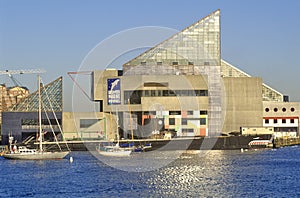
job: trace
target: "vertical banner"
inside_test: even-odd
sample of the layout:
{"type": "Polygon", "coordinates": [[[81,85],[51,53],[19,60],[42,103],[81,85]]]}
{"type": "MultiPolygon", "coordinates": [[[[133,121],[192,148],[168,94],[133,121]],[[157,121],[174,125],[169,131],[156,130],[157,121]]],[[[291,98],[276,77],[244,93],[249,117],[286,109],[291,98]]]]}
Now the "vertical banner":
{"type": "Polygon", "coordinates": [[[121,104],[121,97],[120,82],[120,78],[110,78],[112,79],[107,79],[107,88],[108,100],[108,105],[121,104]]]}

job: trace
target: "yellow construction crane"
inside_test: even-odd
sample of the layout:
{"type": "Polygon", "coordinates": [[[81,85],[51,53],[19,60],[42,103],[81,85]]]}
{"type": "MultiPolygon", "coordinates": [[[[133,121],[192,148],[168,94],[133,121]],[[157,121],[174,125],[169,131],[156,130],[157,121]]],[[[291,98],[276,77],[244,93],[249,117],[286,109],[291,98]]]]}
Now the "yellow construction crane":
{"type": "Polygon", "coordinates": [[[42,69],[25,69],[23,70],[6,70],[0,71],[0,75],[8,75],[11,79],[13,82],[15,86],[20,86],[20,84],[13,76],[13,75],[18,74],[26,74],[45,73],[46,71],[42,69]]]}

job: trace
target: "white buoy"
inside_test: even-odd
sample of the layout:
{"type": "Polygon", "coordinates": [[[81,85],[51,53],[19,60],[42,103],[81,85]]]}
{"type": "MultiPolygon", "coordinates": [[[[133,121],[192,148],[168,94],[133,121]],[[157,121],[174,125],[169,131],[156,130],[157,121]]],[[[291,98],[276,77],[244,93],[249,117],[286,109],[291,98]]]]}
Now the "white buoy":
{"type": "Polygon", "coordinates": [[[71,162],[69,163],[73,163],[73,157],[70,157],[69,161],[71,162]]]}
{"type": "Polygon", "coordinates": [[[244,151],[244,149],[242,147],[241,150],[242,154],[244,151]]]}

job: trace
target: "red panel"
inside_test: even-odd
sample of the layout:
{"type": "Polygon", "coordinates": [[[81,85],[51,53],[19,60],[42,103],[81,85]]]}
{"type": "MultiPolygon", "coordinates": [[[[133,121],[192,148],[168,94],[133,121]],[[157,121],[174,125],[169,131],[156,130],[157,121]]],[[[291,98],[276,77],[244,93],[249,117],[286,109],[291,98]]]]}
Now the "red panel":
{"type": "Polygon", "coordinates": [[[200,136],[206,136],[206,128],[200,128],[200,136]]]}
{"type": "Polygon", "coordinates": [[[299,117],[294,117],[296,116],[292,117],[263,117],[263,119],[299,119],[299,117]]]}

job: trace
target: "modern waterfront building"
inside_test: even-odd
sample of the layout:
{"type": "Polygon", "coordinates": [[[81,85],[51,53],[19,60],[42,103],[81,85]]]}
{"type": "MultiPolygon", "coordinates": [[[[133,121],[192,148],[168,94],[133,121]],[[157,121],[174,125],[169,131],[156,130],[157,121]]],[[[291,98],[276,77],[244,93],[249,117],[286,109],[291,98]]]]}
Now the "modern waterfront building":
{"type": "MultiPolygon", "coordinates": [[[[218,136],[222,134],[239,133],[242,127],[254,130],[258,128],[264,128],[270,130],[278,136],[299,136],[299,129],[300,103],[294,102],[288,102],[288,98],[274,89],[264,84],[260,77],[253,77],[234,66],[221,58],[220,33],[220,9],[207,16],[124,64],[122,70],[108,69],[101,71],[92,71],[92,100],[100,105],[100,111],[91,113],[83,112],[62,112],[62,78],[58,79],[44,87],[56,104],[54,109],[62,126],[65,139],[115,139],[115,131],[119,131],[121,138],[131,138],[132,134],[135,138],[160,137],[170,137],[218,136]]],[[[36,102],[37,93],[35,92],[18,104],[9,112],[3,113],[3,122],[2,135],[4,140],[11,131],[17,134],[17,139],[22,140],[36,132],[36,119],[33,114],[37,111],[36,102]]],[[[44,128],[49,130],[46,122],[44,128]]],[[[47,116],[43,113],[44,121],[47,116]]],[[[50,111],[49,106],[45,110],[50,111]]]]}
{"type": "MultiPolygon", "coordinates": [[[[270,126],[263,121],[270,117],[264,110],[269,104],[290,106],[283,94],[264,84],[260,77],[252,77],[221,58],[220,48],[220,9],[200,20],[123,65],[123,71],[109,69],[104,71],[93,71],[93,101],[100,101],[101,109],[107,113],[117,109],[122,120],[121,124],[125,137],[131,136],[129,131],[133,130],[135,136],[149,136],[154,130],[165,131],[170,131],[177,136],[216,136],[224,133],[239,132],[241,127],[258,127],[270,126]],[[127,120],[133,120],[134,126],[127,120]]],[[[298,131],[299,121],[296,111],[299,105],[294,105],[295,111],[292,116],[286,112],[284,116],[287,120],[286,128],[280,126],[274,129],[279,131],[289,130],[298,131]],[[291,122],[288,121],[291,116],[291,122]]]]}

